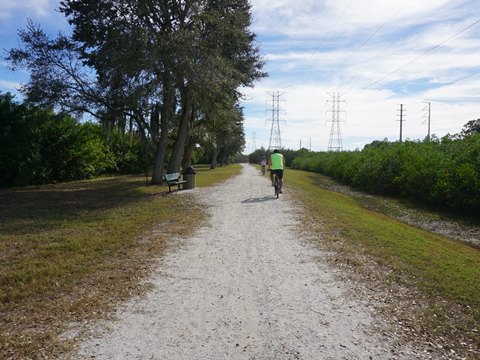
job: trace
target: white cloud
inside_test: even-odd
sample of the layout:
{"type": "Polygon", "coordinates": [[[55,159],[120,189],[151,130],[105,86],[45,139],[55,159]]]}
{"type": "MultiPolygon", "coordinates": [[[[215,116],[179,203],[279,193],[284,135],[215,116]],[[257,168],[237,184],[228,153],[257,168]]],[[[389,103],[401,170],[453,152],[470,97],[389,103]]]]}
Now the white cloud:
{"type": "Polygon", "coordinates": [[[51,11],[59,6],[59,1],[51,0],[28,0],[20,1],[6,0],[2,0],[0,3],[0,18],[10,18],[17,15],[21,14],[23,16],[37,16],[44,17],[51,13],[51,11]]]}
{"type": "Polygon", "coordinates": [[[18,82],[11,81],[7,80],[0,79],[0,89],[4,89],[4,90],[12,92],[16,91],[16,89],[20,88],[21,84],[18,82]]]}
{"type": "MultiPolygon", "coordinates": [[[[465,121],[480,117],[480,76],[472,76],[480,71],[480,24],[471,28],[460,37],[417,59],[419,55],[450,37],[473,22],[480,6],[480,0],[421,0],[307,0],[303,1],[285,0],[252,0],[254,21],[253,30],[257,33],[261,49],[268,61],[266,68],[271,77],[260,81],[254,89],[244,89],[248,99],[243,102],[245,109],[245,127],[247,139],[252,146],[254,132],[256,145],[268,147],[270,132],[269,114],[266,110],[267,91],[285,91],[286,124],[281,124],[282,140],[285,147],[298,148],[301,140],[304,147],[312,141],[313,150],[327,150],[330,129],[325,101],[329,99],[328,92],[341,92],[347,102],[346,123],[341,125],[344,148],[354,149],[374,140],[388,137],[391,141],[398,138],[399,126],[397,115],[398,104],[403,103],[407,109],[404,127],[404,138],[424,138],[427,130],[422,118],[424,101],[432,101],[432,131],[440,136],[460,131],[465,121]],[[379,79],[383,80],[368,88],[363,88],[379,79]]],[[[2,44],[8,48],[7,42],[14,38],[13,26],[22,27],[26,17],[30,17],[55,32],[66,24],[65,19],[53,10],[58,8],[59,0],[0,0],[0,19],[8,19],[0,24],[0,33],[9,31],[10,38],[2,37],[2,44]]],[[[1,75],[0,88],[15,90],[19,85],[8,75],[1,75]]]]}
{"type": "Polygon", "coordinates": [[[50,12],[50,11],[56,7],[58,7],[58,1],[44,0],[28,0],[24,3],[27,8],[27,9],[31,9],[36,15],[41,16],[47,16],[50,12]]]}
{"type": "Polygon", "coordinates": [[[5,0],[0,2],[0,19],[5,20],[11,17],[11,11],[15,6],[15,2],[12,0],[5,0]]]}
{"type": "Polygon", "coordinates": [[[420,2],[412,0],[392,0],[388,1],[374,0],[298,1],[284,0],[273,2],[269,0],[253,0],[254,26],[255,31],[267,33],[280,33],[291,36],[300,35],[311,35],[319,37],[328,34],[332,36],[370,33],[377,29],[388,21],[392,28],[410,23],[414,17],[415,23],[431,21],[430,16],[434,13],[438,20],[448,19],[456,14],[455,5],[449,4],[449,0],[425,1],[420,2]]]}
{"type": "Polygon", "coordinates": [[[251,141],[253,130],[256,134],[256,143],[269,143],[270,123],[265,123],[265,109],[266,91],[285,90],[287,124],[281,126],[283,144],[298,147],[301,138],[304,142],[311,137],[314,149],[327,150],[330,127],[326,125],[325,102],[332,91],[343,93],[347,104],[346,124],[341,124],[344,148],[353,149],[376,139],[397,139],[399,135],[397,112],[400,102],[407,108],[403,138],[420,139],[426,136],[427,128],[423,116],[424,101],[432,101],[432,131],[440,136],[460,131],[464,123],[480,112],[478,97],[480,93],[480,77],[472,76],[480,71],[480,23],[459,36],[431,51],[435,47],[477,20],[473,16],[480,7],[480,0],[454,2],[443,0],[418,2],[405,0],[389,1],[374,0],[308,1],[304,2],[253,0],[254,26],[268,62],[266,68],[270,76],[259,83],[255,89],[246,90],[251,100],[245,102],[247,138],[251,141]]]}

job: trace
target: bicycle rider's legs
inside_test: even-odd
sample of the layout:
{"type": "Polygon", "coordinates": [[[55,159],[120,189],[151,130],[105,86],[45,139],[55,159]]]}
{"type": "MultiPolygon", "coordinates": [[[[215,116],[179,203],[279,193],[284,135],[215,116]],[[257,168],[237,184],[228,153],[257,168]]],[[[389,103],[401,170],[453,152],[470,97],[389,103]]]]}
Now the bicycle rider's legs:
{"type": "MultiPolygon", "coordinates": [[[[277,176],[279,181],[279,185],[280,189],[282,189],[283,183],[283,175],[284,171],[282,170],[272,170],[271,173],[273,178],[273,174],[277,174],[275,175],[277,176]]],[[[272,179],[272,183],[273,185],[273,181],[272,179]]]]}

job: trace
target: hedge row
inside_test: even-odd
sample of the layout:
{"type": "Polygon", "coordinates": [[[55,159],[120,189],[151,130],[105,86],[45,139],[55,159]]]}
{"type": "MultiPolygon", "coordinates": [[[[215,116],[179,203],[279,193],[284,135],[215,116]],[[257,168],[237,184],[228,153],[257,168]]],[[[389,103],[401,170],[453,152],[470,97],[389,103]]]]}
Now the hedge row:
{"type": "Polygon", "coordinates": [[[293,168],[322,173],[332,177],[341,182],[366,191],[375,193],[405,197],[431,205],[443,207],[456,211],[473,214],[480,214],[480,134],[472,134],[464,137],[456,136],[447,136],[441,139],[421,142],[408,141],[403,143],[382,141],[376,141],[366,146],[362,151],[346,152],[310,153],[304,156],[296,158],[292,163],[293,168]]]}
{"type": "Polygon", "coordinates": [[[144,171],[146,161],[151,161],[145,154],[139,136],[135,134],[123,134],[116,130],[111,131],[107,136],[101,125],[90,123],[82,123],[66,114],[56,114],[51,111],[40,109],[15,102],[10,94],[0,94],[0,188],[5,187],[43,184],[48,183],[89,178],[105,173],[128,172],[137,172],[144,171]]]}

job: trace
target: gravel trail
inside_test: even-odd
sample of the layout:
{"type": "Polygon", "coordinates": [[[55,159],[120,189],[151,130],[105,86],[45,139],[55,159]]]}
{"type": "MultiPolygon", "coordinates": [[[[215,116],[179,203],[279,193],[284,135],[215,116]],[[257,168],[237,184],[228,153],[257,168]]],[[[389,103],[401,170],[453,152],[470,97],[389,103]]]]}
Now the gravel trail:
{"type": "MultiPolygon", "coordinates": [[[[181,244],[176,250],[170,249],[158,265],[158,269],[149,280],[155,286],[145,296],[131,300],[118,309],[115,321],[101,323],[91,330],[93,335],[83,342],[74,358],[117,359],[395,359],[408,357],[392,353],[392,340],[389,336],[376,334],[371,328],[375,320],[370,313],[368,304],[348,296],[350,289],[322,259],[324,255],[303,239],[298,229],[297,213],[302,210],[289,198],[288,189],[276,200],[270,182],[253,167],[244,164],[241,175],[212,188],[195,189],[190,191],[204,204],[211,216],[209,224],[199,229],[192,238],[178,240],[181,244]]],[[[181,191],[171,196],[183,196],[181,191]]]]}

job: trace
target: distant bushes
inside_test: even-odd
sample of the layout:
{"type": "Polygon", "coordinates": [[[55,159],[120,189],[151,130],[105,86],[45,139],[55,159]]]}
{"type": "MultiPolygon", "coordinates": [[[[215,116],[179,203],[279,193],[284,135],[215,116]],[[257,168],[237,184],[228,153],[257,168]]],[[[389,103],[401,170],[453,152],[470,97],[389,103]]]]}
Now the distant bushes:
{"type": "MultiPolygon", "coordinates": [[[[291,166],[293,160],[296,158],[305,156],[310,153],[307,149],[303,148],[299,150],[281,149],[281,153],[284,155],[285,161],[287,166],[291,166]]],[[[269,159],[271,154],[271,150],[266,150],[262,147],[256,150],[252,153],[248,155],[248,159],[249,163],[254,164],[259,164],[263,156],[269,159]]]]}
{"type": "Polygon", "coordinates": [[[480,134],[472,133],[465,136],[448,136],[430,141],[418,142],[408,141],[403,143],[382,141],[376,141],[366,146],[362,151],[346,152],[310,153],[293,160],[292,164],[293,168],[317,172],[330,176],[343,183],[374,193],[406,197],[432,205],[445,207],[457,211],[480,214],[480,134]]]}
{"type": "Polygon", "coordinates": [[[100,125],[89,123],[81,123],[67,114],[56,114],[52,112],[14,102],[11,94],[0,94],[0,187],[20,186],[83,179],[99,175],[106,172],[137,172],[145,169],[144,162],[151,160],[145,158],[143,149],[138,136],[113,131],[108,136],[100,125]]]}

